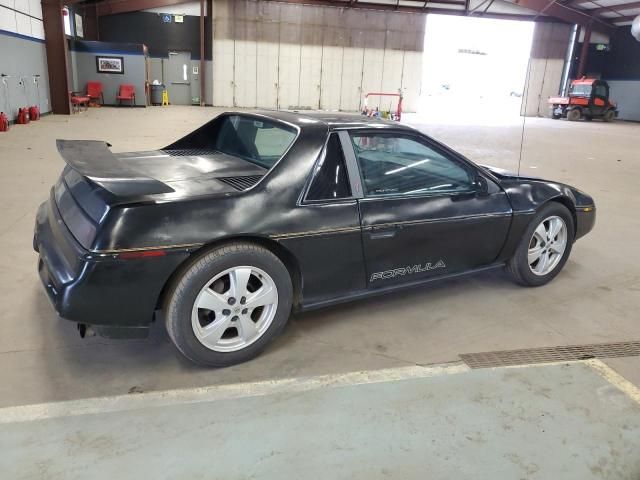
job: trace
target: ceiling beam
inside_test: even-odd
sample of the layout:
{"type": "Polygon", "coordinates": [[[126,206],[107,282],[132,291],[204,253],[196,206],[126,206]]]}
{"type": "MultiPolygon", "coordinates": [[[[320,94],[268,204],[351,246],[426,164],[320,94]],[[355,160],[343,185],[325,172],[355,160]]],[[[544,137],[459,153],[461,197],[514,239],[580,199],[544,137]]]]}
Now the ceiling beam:
{"type": "Polygon", "coordinates": [[[637,17],[640,15],[636,14],[635,15],[625,16],[612,18],[608,19],[613,22],[627,22],[632,21],[637,17]]]}
{"type": "Polygon", "coordinates": [[[95,6],[98,16],[117,14],[144,10],[153,8],[157,8],[187,3],[191,0],[107,0],[87,5],[95,6]]]}
{"type": "MultiPolygon", "coordinates": [[[[285,3],[335,7],[349,9],[347,8],[388,11],[395,11],[408,13],[437,14],[459,16],[463,16],[467,13],[462,9],[434,8],[428,7],[429,0],[427,0],[427,7],[421,6],[416,7],[410,6],[399,5],[397,9],[395,4],[388,4],[372,3],[361,0],[352,5],[342,2],[331,0],[260,0],[263,1],[273,1],[285,3]]],[[[549,23],[560,22],[558,19],[548,16],[540,16],[528,14],[512,14],[487,12],[482,14],[483,18],[529,21],[535,20],[541,22],[549,23]]],[[[433,3],[459,6],[464,7],[466,0],[431,0],[433,3]]]]}
{"type": "MultiPolygon", "coordinates": [[[[349,3],[331,0],[262,0],[265,1],[278,1],[282,3],[288,3],[308,5],[325,6],[344,8],[362,9],[388,11],[395,11],[409,13],[427,13],[431,10],[427,7],[426,9],[422,6],[407,6],[394,3],[386,4],[368,2],[361,0],[349,3]]],[[[431,0],[439,4],[460,6],[464,7],[466,0],[431,0]]],[[[445,9],[437,9],[440,10],[447,10],[445,9]]]]}
{"type": "Polygon", "coordinates": [[[631,3],[623,4],[619,4],[602,7],[591,10],[588,12],[595,14],[599,14],[603,12],[611,11],[616,12],[619,10],[627,10],[631,9],[640,8],[640,1],[631,3]]]}
{"type": "Polygon", "coordinates": [[[612,35],[615,29],[615,27],[602,18],[596,17],[589,14],[587,10],[579,10],[557,2],[556,0],[514,0],[514,4],[525,7],[546,15],[552,16],[569,23],[574,23],[585,27],[591,25],[592,29],[608,35],[612,35]]]}

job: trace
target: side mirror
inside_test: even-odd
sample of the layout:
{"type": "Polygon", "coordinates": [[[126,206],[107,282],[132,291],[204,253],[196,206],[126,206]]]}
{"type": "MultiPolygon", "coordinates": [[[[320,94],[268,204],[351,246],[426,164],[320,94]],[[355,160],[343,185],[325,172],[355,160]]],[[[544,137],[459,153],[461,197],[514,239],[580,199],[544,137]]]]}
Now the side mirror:
{"type": "Polygon", "coordinates": [[[473,185],[477,195],[481,196],[488,195],[488,192],[489,188],[487,180],[482,176],[481,175],[477,175],[473,183],[473,185]]]}

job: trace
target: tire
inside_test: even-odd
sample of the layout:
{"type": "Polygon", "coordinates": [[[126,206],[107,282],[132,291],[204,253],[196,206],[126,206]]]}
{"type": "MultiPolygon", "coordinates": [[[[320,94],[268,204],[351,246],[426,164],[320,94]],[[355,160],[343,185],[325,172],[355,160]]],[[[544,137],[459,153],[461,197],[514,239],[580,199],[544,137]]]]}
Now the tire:
{"type": "Polygon", "coordinates": [[[580,120],[581,116],[581,112],[580,109],[575,109],[569,110],[567,113],[567,119],[570,121],[576,121],[580,120]]]}
{"type": "Polygon", "coordinates": [[[542,207],[530,223],[523,236],[513,256],[507,263],[507,269],[517,283],[526,286],[541,286],[552,280],[563,268],[571,252],[575,231],[573,217],[570,211],[562,204],[555,202],[550,202],[542,207]],[[540,232],[549,233],[552,221],[554,226],[561,225],[564,229],[564,246],[562,246],[562,230],[559,230],[553,242],[548,241],[548,236],[541,242],[540,232]],[[548,271],[542,262],[546,256],[548,271]],[[529,258],[530,253],[533,260],[530,265],[529,258]],[[562,247],[562,253],[556,251],[562,247]],[[537,252],[543,252],[537,257],[537,252]],[[559,224],[555,219],[561,220],[559,224]],[[539,230],[540,226],[544,230],[539,230]]]}
{"type": "Polygon", "coordinates": [[[552,114],[552,119],[557,120],[561,118],[561,115],[557,114],[552,114]]]}
{"type": "Polygon", "coordinates": [[[279,258],[266,248],[248,242],[237,242],[214,248],[198,256],[180,272],[170,288],[164,304],[165,320],[168,334],[176,348],[188,359],[196,364],[214,367],[224,367],[244,362],[256,357],[285,327],[291,311],[293,292],[291,277],[286,267],[279,258]]]}
{"type": "Polygon", "coordinates": [[[604,114],[602,118],[604,122],[612,122],[615,118],[615,111],[613,110],[607,110],[604,114]]]}

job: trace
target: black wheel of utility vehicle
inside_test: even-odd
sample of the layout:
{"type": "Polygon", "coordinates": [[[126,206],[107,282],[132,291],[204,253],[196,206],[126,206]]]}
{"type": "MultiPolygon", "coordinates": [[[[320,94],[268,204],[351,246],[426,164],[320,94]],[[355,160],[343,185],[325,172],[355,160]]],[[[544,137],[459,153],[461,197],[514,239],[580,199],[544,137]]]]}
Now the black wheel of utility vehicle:
{"type": "Polygon", "coordinates": [[[552,119],[555,119],[556,120],[561,118],[561,115],[559,114],[554,114],[556,113],[552,114],[552,119]]]}
{"type": "Polygon", "coordinates": [[[290,276],[286,267],[277,256],[267,249],[253,243],[233,243],[210,250],[197,257],[184,269],[171,287],[164,304],[167,331],[176,348],[187,358],[197,364],[216,367],[224,367],[243,362],[255,357],[283,330],[291,311],[293,290],[290,276]]]}
{"type": "Polygon", "coordinates": [[[569,110],[567,113],[567,119],[570,121],[576,121],[580,120],[581,116],[581,112],[580,109],[575,109],[569,110]]]}
{"type": "Polygon", "coordinates": [[[569,257],[572,247],[574,236],[574,222],[571,212],[562,204],[555,202],[550,202],[541,208],[529,225],[522,238],[513,256],[507,263],[507,269],[517,283],[527,286],[541,286],[552,280],[561,270],[569,257]]]}
{"type": "Polygon", "coordinates": [[[615,118],[615,111],[613,110],[609,110],[605,112],[602,118],[604,122],[612,122],[615,118]]]}

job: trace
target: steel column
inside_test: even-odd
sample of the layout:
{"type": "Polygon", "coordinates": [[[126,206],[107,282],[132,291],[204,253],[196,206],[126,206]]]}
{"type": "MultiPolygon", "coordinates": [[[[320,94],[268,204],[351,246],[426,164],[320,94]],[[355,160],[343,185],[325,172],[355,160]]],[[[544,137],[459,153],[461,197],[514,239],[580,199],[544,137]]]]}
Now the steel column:
{"type": "Polygon", "coordinates": [[[66,36],[64,30],[62,11],[63,6],[61,0],[42,0],[42,11],[45,36],[45,43],[47,62],[52,113],[57,114],[71,114],[69,99],[70,84],[68,76],[68,49],[66,36]]]}
{"type": "Polygon", "coordinates": [[[200,86],[200,106],[205,106],[205,0],[200,0],[200,21],[199,25],[200,31],[200,66],[199,70],[200,86]]]}
{"type": "Polygon", "coordinates": [[[581,78],[584,75],[587,61],[591,34],[591,25],[587,25],[584,29],[584,35],[583,42],[580,55],[577,76],[577,78],[581,78]]]}

